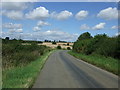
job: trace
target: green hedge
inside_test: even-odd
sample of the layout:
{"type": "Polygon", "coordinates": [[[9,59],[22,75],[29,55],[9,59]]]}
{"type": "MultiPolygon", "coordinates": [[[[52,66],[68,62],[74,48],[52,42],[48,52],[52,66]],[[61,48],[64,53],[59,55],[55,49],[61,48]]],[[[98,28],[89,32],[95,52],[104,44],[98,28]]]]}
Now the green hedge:
{"type": "Polygon", "coordinates": [[[86,38],[86,33],[85,33],[81,35],[80,36],[76,42],[74,43],[73,47],[73,51],[79,53],[83,53],[87,55],[92,54],[97,54],[102,55],[106,57],[109,57],[118,58],[119,60],[120,56],[120,44],[119,46],[120,42],[120,36],[116,37],[109,37],[106,35],[105,34],[97,35],[93,37],[90,36],[90,34],[87,33],[87,37],[86,38]],[[88,34],[89,35],[89,39],[88,36],[88,34]]]}
{"type": "Polygon", "coordinates": [[[34,43],[33,43],[30,45],[22,45],[21,41],[14,40],[10,41],[11,40],[5,40],[7,41],[3,41],[2,46],[2,59],[3,59],[2,61],[3,69],[13,67],[26,65],[32,61],[36,60],[39,56],[43,55],[45,52],[50,51],[50,48],[47,47],[42,45],[38,45],[34,43]]]}

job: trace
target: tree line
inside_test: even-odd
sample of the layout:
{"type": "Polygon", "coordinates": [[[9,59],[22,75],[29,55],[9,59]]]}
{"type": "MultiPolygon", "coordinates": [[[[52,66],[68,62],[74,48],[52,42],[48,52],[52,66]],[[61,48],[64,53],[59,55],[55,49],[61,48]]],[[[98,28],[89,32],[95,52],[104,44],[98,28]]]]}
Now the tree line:
{"type": "Polygon", "coordinates": [[[120,35],[114,37],[110,37],[105,34],[99,34],[93,37],[92,37],[90,33],[86,32],[82,34],[78,37],[78,38],[76,42],[74,43],[73,47],[73,51],[78,53],[82,53],[88,55],[93,54],[97,54],[102,55],[106,57],[111,57],[115,58],[120,59],[120,44],[119,46],[120,42],[120,35]]]}
{"type": "Polygon", "coordinates": [[[43,45],[39,45],[35,44],[38,42],[36,41],[37,42],[33,41],[26,41],[31,43],[31,45],[22,45],[22,42],[24,41],[18,40],[14,40],[2,39],[2,63],[3,69],[6,69],[12,67],[22,66],[26,65],[35,60],[47,52],[51,51],[51,48],[47,47],[43,45]]]}

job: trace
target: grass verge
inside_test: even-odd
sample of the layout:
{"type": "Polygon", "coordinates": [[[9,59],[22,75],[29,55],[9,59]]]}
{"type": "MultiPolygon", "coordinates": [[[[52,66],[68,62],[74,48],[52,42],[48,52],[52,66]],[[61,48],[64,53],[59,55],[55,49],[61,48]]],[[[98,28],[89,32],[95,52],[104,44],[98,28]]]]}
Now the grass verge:
{"type": "Polygon", "coordinates": [[[73,56],[77,58],[85,61],[99,67],[106,70],[111,72],[117,75],[119,75],[118,71],[119,73],[120,71],[118,68],[118,63],[120,63],[120,62],[117,62],[120,60],[113,59],[115,58],[101,56],[99,55],[88,55],[77,53],[70,51],[68,53],[73,56]]]}
{"type": "Polygon", "coordinates": [[[3,80],[3,88],[28,88],[32,87],[32,86],[35,81],[35,79],[36,79],[44,64],[51,53],[55,51],[50,51],[52,52],[48,52],[46,53],[38,59],[32,62],[26,66],[13,68],[12,69],[3,71],[3,78],[2,76],[3,80]]]}

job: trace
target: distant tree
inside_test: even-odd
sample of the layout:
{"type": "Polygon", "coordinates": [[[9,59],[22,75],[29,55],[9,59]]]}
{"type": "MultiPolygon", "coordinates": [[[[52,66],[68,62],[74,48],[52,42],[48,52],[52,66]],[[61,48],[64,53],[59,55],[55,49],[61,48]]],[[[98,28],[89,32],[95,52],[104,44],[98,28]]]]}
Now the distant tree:
{"type": "Polygon", "coordinates": [[[109,37],[105,34],[99,34],[93,37],[96,39],[101,40],[109,37]]]}
{"type": "Polygon", "coordinates": [[[13,40],[18,40],[14,38],[13,40]]]}
{"type": "Polygon", "coordinates": [[[67,47],[67,50],[71,50],[71,48],[69,47],[67,47]]]}
{"type": "Polygon", "coordinates": [[[38,43],[44,43],[42,41],[38,41],[38,43]]]}
{"type": "Polygon", "coordinates": [[[61,49],[61,46],[57,46],[57,49],[61,49]]]}
{"type": "Polygon", "coordinates": [[[46,42],[48,42],[48,40],[43,41],[46,42]]]}
{"type": "Polygon", "coordinates": [[[52,44],[56,44],[55,40],[54,42],[53,40],[52,44]]]}
{"type": "Polygon", "coordinates": [[[7,40],[9,40],[9,37],[4,38],[7,40]]]}
{"type": "Polygon", "coordinates": [[[59,40],[58,42],[66,43],[66,41],[63,41],[59,40]]]}
{"type": "Polygon", "coordinates": [[[89,39],[92,38],[91,34],[88,32],[86,32],[82,34],[78,37],[78,41],[81,40],[89,39]]]}
{"type": "Polygon", "coordinates": [[[24,40],[20,39],[18,40],[22,41],[24,40]]]}
{"type": "Polygon", "coordinates": [[[66,44],[69,46],[69,43],[66,44]]]}
{"type": "Polygon", "coordinates": [[[48,41],[51,42],[51,40],[48,41]]]}

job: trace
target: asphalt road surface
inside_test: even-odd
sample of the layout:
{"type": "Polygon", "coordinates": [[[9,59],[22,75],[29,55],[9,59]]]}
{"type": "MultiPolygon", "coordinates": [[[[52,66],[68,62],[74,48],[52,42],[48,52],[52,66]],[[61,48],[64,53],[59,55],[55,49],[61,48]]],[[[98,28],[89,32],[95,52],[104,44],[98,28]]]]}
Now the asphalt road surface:
{"type": "Polygon", "coordinates": [[[81,60],[77,59],[72,56],[66,53],[68,52],[64,50],[60,50],[55,52],[51,55],[50,56],[46,62],[46,63],[43,68],[34,85],[33,84],[33,88],[118,88],[118,77],[115,75],[99,68],[85,62],[81,60]]]}

